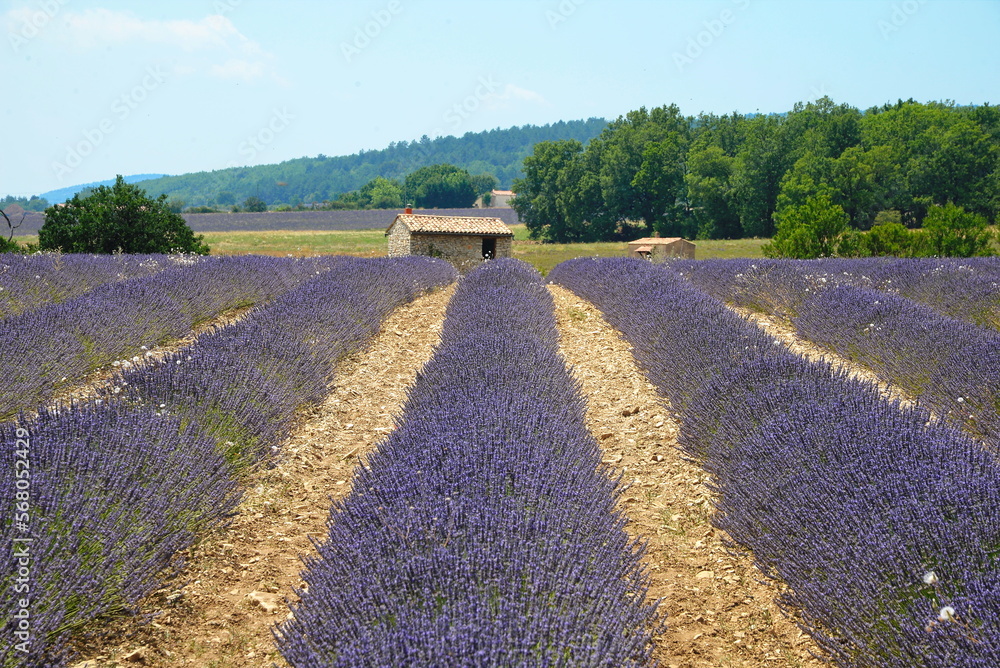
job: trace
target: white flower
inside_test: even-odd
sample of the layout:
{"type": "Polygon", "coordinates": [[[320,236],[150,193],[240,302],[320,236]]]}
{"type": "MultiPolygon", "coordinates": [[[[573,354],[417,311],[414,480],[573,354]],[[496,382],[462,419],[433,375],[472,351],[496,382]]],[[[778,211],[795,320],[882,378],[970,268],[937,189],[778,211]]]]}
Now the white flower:
{"type": "Polygon", "coordinates": [[[139,349],[144,350],[148,350],[148,347],[144,345],[143,345],[139,347],[141,348],[139,349]]]}
{"type": "Polygon", "coordinates": [[[957,402],[962,403],[964,402],[964,398],[960,396],[960,397],[957,398],[957,402]]]}
{"type": "Polygon", "coordinates": [[[955,609],[950,606],[945,606],[940,609],[938,616],[939,621],[955,621],[955,609]]]}
{"type": "Polygon", "coordinates": [[[934,571],[929,571],[924,574],[922,579],[924,583],[930,585],[934,585],[938,583],[938,577],[934,571]]]}
{"type": "Polygon", "coordinates": [[[113,362],[112,361],[112,366],[117,367],[121,366],[121,362],[117,360],[113,362]]]}
{"type": "Polygon", "coordinates": [[[164,404],[160,404],[159,407],[160,408],[162,409],[166,407],[166,405],[164,404]]]}

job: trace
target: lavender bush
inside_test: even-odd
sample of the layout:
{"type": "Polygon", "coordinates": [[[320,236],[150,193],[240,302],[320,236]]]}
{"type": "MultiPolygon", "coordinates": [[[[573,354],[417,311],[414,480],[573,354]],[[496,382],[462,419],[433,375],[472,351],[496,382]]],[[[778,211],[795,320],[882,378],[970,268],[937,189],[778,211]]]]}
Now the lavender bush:
{"type": "Polygon", "coordinates": [[[884,379],[905,389],[939,413],[956,421],[995,446],[1000,445],[1000,332],[942,316],[930,308],[900,297],[868,289],[840,286],[820,293],[804,302],[793,322],[802,336],[872,369],[884,379]]]}
{"type": "Polygon", "coordinates": [[[54,411],[42,409],[36,420],[0,425],[0,491],[5,506],[0,531],[0,642],[0,666],[60,666],[68,659],[64,644],[69,631],[92,618],[126,608],[155,587],[157,573],[169,565],[173,553],[191,544],[194,534],[223,519],[239,498],[227,466],[213,442],[176,418],[106,404],[54,411]],[[15,487],[14,470],[17,438],[27,443],[25,459],[29,466],[28,486],[15,487]],[[28,602],[27,636],[17,636],[21,598],[28,602]],[[19,581],[19,565],[26,568],[28,576],[19,581]],[[28,537],[31,543],[14,543],[28,537]]]}
{"type": "Polygon", "coordinates": [[[65,635],[100,615],[125,609],[157,586],[157,577],[177,550],[186,547],[207,527],[224,520],[239,498],[236,481],[247,466],[269,456],[297,408],[322,396],[336,358],[355,347],[378,326],[379,317],[424,290],[453,281],[456,273],[449,263],[428,258],[366,260],[335,258],[324,261],[328,270],[265,307],[258,308],[235,328],[221,329],[165,362],[134,367],[95,404],[40,411],[38,417],[0,426],[0,497],[18,512],[0,514],[0,587],[13,593],[18,572],[15,538],[31,537],[29,589],[30,641],[21,652],[17,614],[21,608],[18,596],[0,596],[0,666],[63,666],[69,658],[65,635]],[[31,467],[27,493],[14,472],[22,453],[31,467]],[[25,511],[14,506],[19,492],[27,494],[25,511]]]}
{"type": "Polygon", "coordinates": [[[89,371],[118,359],[139,354],[143,346],[150,347],[187,334],[193,326],[228,309],[271,299],[311,276],[323,266],[323,260],[299,260],[249,256],[194,259],[152,275],[101,285],[73,299],[0,320],[0,374],[7,380],[0,389],[0,420],[9,419],[22,410],[30,410],[53,395],[58,388],[78,381],[89,371]]]}
{"type": "Polygon", "coordinates": [[[33,310],[46,304],[62,302],[82,294],[100,285],[154,274],[173,265],[174,259],[168,256],[156,255],[125,255],[103,256],[51,253],[39,253],[34,255],[0,254],[0,319],[33,310]]]}
{"type": "Polygon", "coordinates": [[[549,278],[593,301],[632,344],[638,361],[682,415],[681,444],[712,472],[719,499],[715,521],[735,539],[751,548],[762,571],[785,581],[791,589],[782,602],[802,615],[802,623],[839,666],[866,667],[994,666],[1000,663],[1000,524],[995,511],[1000,500],[1000,467],[993,456],[960,432],[930,420],[926,411],[885,402],[871,384],[850,379],[826,365],[808,362],[760,341],[757,327],[729,315],[722,304],[697,293],[667,269],[636,260],[575,260],[558,265],[549,278]],[[690,375],[700,365],[706,371],[699,385],[690,375]]]}
{"type": "Polygon", "coordinates": [[[466,276],[448,309],[440,347],[411,390],[400,424],[356,474],[351,494],[331,512],[329,539],[319,547],[319,556],[307,561],[308,590],[279,634],[279,647],[293,666],[489,666],[508,665],[637,666],[650,664],[650,626],[655,620],[655,605],[644,602],[647,583],[639,562],[641,549],[624,532],[624,519],[614,506],[622,488],[601,469],[599,450],[583,423],[584,402],[558,354],[552,302],[536,271],[516,260],[495,260],[466,276]]]}
{"type": "Polygon", "coordinates": [[[386,314],[428,289],[449,284],[456,278],[454,267],[445,261],[419,257],[366,259],[339,257],[327,260],[329,270],[250,314],[244,321],[200,337],[197,345],[151,363],[143,363],[125,372],[118,383],[108,390],[108,397],[126,398],[133,403],[157,407],[195,422],[226,446],[227,458],[242,468],[263,460],[282,438],[298,407],[319,401],[327,392],[336,362],[374,335],[386,314]]]}
{"type": "Polygon", "coordinates": [[[866,258],[862,259],[782,260],[745,260],[675,261],[671,266],[707,293],[725,302],[788,318],[794,316],[803,301],[821,291],[841,285],[873,289],[904,297],[929,307],[944,316],[995,329],[1000,328],[1000,258],[935,258],[923,259],[866,258]]]}

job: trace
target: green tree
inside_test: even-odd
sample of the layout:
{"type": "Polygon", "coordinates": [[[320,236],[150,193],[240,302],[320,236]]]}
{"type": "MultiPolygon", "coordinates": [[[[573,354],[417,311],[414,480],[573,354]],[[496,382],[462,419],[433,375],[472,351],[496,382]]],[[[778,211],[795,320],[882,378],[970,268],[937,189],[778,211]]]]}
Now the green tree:
{"type": "Polygon", "coordinates": [[[605,131],[588,145],[587,152],[593,154],[588,162],[599,169],[603,206],[609,216],[622,222],[632,221],[641,222],[647,234],[657,231],[657,227],[677,228],[679,212],[685,212],[686,190],[683,179],[683,157],[686,153],[691,131],[691,120],[683,116],[676,104],[648,110],[642,107],[611,123],[605,131]]]}
{"type": "Polygon", "coordinates": [[[782,127],[782,118],[775,116],[757,116],[747,122],[746,135],[738,153],[733,176],[733,189],[740,215],[743,235],[750,237],[771,237],[774,232],[774,215],[782,178],[795,162],[788,143],[788,138],[782,127]]]}
{"type": "Polygon", "coordinates": [[[764,247],[765,256],[780,257],[799,259],[807,259],[833,256],[838,238],[847,228],[848,217],[841,206],[832,202],[831,191],[828,187],[819,187],[802,199],[801,203],[790,203],[782,202],[775,214],[776,232],[773,241],[764,247]]]}
{"type": "Polygon", "coordinates": [[[483,173],[470,176],[477,197],[491,193],[491,191],[498,188],[499,184],[499,180],[491,173],[483,173]]]}
{"type": "Polygon", "coordinates": [[[632,186],[643,193],[647,208],[643,215],[648,227],[661,236],[668,237],[693,237],[696,233],[696,222],[688,213],[686,194],[684,163],[685,148],[679,133],[670,131],[662,140],[648,143],[644,149],[640,166],[632,181],[632,186]]]}
{"type": "Polygon", "coordinates": [[[932,206],[923,221],[922,235],[925,242],[924,254],[942,257],[967,257],[993,255],[990,246],[993,235],[984,216],[967,211],[962,207],[949,202],[943,206],[932,206]]]}
{"type": "Polygon", "coordinates": [[[403,206],[403,187],[400,182],[377,176],[356,191],[340,195],[337,199],[355,209],[376,209],[399,208],[403,206]]]}
{"type": "Polygon", "coordinates": [[[742,233],[739,215],[734,202],[732,190],[732,177],[735,159],[725,153],[721,147],[713,145],[700,145],[690,150],[687,157],[687,172],[684,178],[687,187],[688,199],[698,226],[698,239],[730,239],[739,238],[742,233]]]}
{"type": "Polygon", "coordinates": [[[371,209],[395,209],[403,206],[403,187],[399,182],[393,181],[378,177],[378,181],[371,189],[369,196],[371,209]]]}
{"type": "Polygon", "coordinates": [[[265,201],[259,197],[255,196],[248,196],[245,200],[241,208],[243,211],[250,212],[267,212],[267,205],[265,201]]]}
{"type": "Polygon", "coordinates": [[[439,164],[420,168],[406,177],[405,184],[405,199],[419,208],[467,208],[473,206],[478,195],[469,172],[450,164],[439,164]]]}
{"type": "Polygon", "coordinates": [[[127,253],[158,253],[185,252],[206,254],[210,251],[200,235],[196,237],[181,216],[169,210],[165,194],[153,200],[138,186],[129,184],[119,175],[114,186],[98,186],[86,198],[78,194],[61,206],[52,206],[45,210],[45,222],[39,232],[39,245],[42,250],[59,250],[72,253],[110,253],[120,251],[127,253]]]}
{"type": "Polygon", "coordinates": [[[914,196],[927,196],[934,204],[943,205],[950,201],[976,213],[991,214],[992,177],[1000,161],[1000,149],[990,142],[990,137],[970,120],[957,118],[953,115],[921,133],[914,143],[914,154],[908,165],[914,196]]]}
{"type": "Polygon", "coordinates": [[[575,224],[577,219],[566,217],[567,175],[571,166],[579,159],[583,151],[583,145],[577,140],[543,141],[535,145],[533,153],[524,160],[524,178],[515,180],[512,188],[516,194],[511,206],[517,211],[519,219],[525,223],[531,238],[560,243],[577,240],[581,235],[575,224]]]}

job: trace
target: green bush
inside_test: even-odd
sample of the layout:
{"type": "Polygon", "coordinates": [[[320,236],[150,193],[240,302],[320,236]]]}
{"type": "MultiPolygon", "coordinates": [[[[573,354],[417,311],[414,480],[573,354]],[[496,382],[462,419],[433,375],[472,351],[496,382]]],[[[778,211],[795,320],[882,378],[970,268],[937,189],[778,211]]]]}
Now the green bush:
{"type": "Polygon", "coordinates": [[[110,253],[117,252],[146,254],[179,252],[208,254],[209,250],[201,235],[196,237],[181,216],[170,211],[164,194],[153,200],[139,187],[125,183],[120,174],[113,186],[99,186],[83,198],[79,193],[60,206],[52,206],[45,210],[45,222],[39,232],[39,245],[42,250],[59,250],[70,253],[110,253]]]}
{"type": "Polygon", "coordinates": [[[837,241],[846,229],[849,218],[840,205],[833,203],[829,190],[823,190],[807,196],[801,204],[790,204],[780,208],[773,216],[777,225],[773,242],[764,247],[765,256],[801,259],[808,259],[833,256],[837,241]]]}
{"type": "Polygon", "coordinates": [[[993,235],[988,226],[988,221],[984,216],[967,211],[962,207],[949,203],[943,206],[931,206],[923,222],[920,255],[944,257],[967,257],[993,255],[990,245],[993,235]]]}
{"type": "Polygon", "coordinates": [[[902,257],[911,256],[915,239],[914,233],[899,222],[887,222],[874,225],[871,230],[865,233],[868,256],[893,256],[902,257]]]}

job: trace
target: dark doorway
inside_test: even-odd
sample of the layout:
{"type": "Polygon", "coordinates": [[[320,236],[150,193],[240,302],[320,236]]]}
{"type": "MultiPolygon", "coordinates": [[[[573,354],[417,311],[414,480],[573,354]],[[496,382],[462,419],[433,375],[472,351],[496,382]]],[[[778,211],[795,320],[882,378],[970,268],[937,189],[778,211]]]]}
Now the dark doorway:
{"type": "Polygon", "coordinates": [[[495,257],[496,245],[496,238],[483,238],[482,243],[482,255],[484,259],[491,259],[495,257]]]}

